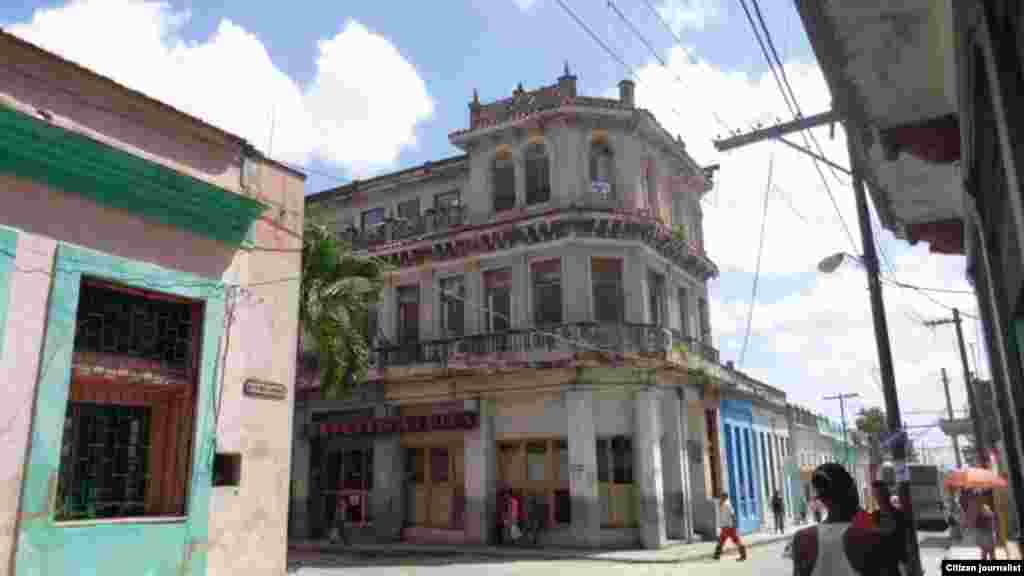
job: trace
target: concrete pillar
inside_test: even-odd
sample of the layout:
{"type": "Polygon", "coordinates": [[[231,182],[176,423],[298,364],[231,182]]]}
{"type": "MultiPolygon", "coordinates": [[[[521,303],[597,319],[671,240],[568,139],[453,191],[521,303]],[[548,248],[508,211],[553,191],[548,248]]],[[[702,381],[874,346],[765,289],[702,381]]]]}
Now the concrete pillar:
{"type": "MultiPolygon", "coordinates": [[[[371,495],[371,507],[376,538],[382,542],[395,541],[400,539],[404,516],[404,461],[399,434],[375,436],[373,447],[373,483],[371,495]]],[[[375,411],[377,417],[397,416],[397,409],[385,406],[378,406],[375,411]]]]}
{"type": "Polygon", "coordinates": [[[465,533],[468,542],[476,544],[489,544],[492,540],[492,533],[496,523],[496,485],[497,473],[494,421],[494,400],[479,399],[478,404],[479,423],[477,428],[466,433],[465,438],[464,462],[465,478],[465,533]]]}
{"type": "Polygon", "coordinates": [[[661,411],[662,393],[656,388],[647,388],[637,392],[634,402],[634,422],[633,449],[636,473],[633,477],[639,488],[639,521],[643,548],[656,549],[667,545],[666,521],[664,503],[661,439],[661,411]]]}
{"type": "Polygon", "coordinates": [[[685,409],[684,388],[666,390],[662,404],[662,454],[664,469],[663,479],[666,522],[666,534],[669,539],[688,540],[691,534],[691,506],[689,484],[689,467],[687,447],[686,421],[687,415],[685,409]]]}
{"type": "Polygon", "coordinates": [[[592,392],[588,390],[570,390],[565,392],[565,400],[568,419],[568,442],[570,466],[571,528],[576,544],[590,547],[598,547],[600,543],[601,511],[598,486],[597,467],[596,438],[592,392]]]}
{"type": "Polygon", "coordinates": [[[625,295],[625,322],[644,323],[648,321],[645,313],[647,304],[647,276],[648,272],[644,253],[638,249],[631,249],[624,263],[624,273],[623,284],[625,295]]]}
{"type": "Polygon", "coordinates": [[[311,529],[309,511],[309,503],[311,491],[310,480],[311,440],[307,435],[306,424],[307,420],[305,408],[299,407],[294,420],[293,445],[291,464],[291,481],[292,485],[290,503],[290,525],[289,536],[298,539],[307,539],[311,537],[311,529]]]}
{"type": "Polygon", "coordinates": [[[589,250],[579,246],[571,246],[566,249],[566,257],[561,260],[564,268],[562,277],[565,284],[565,292],[567,296],[565,304],[566,312],[565,321],[571,323],[592,321],[591,309],[591,301],[592,289],[590,281],[590,263],[589,250]]]}

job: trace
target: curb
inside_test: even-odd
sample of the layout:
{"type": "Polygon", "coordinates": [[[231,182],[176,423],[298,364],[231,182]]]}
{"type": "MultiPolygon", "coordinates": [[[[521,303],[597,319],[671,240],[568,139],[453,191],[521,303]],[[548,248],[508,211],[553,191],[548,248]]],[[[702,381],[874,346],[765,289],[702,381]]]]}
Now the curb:
{"type": "MultiPolygon", "coordinates": [[[[652,558],[638,558],[607,556],[602,557],[595,554],[615,554],[615,552],[593,553],[554,552],[541,549],[517,549],[497,550],[490,548],[426,546],[408,549],[367,547],[358,545],[339,548],[331,548],[313,545],[314,546],[291,546],[291,550],[336,555],[399,557],[416,556],[442,557],[449,556],[476,556],[486,558],[500,558],[522,560],[551,560],[596,562],[626,564],[679,564],[696,562],[711,559],[714,554],[714,550],[676,557],[652,558]]],[[[760,539],[746,544],[748,549],[774,544],[792,537],[792,533],[760,539]]]]}

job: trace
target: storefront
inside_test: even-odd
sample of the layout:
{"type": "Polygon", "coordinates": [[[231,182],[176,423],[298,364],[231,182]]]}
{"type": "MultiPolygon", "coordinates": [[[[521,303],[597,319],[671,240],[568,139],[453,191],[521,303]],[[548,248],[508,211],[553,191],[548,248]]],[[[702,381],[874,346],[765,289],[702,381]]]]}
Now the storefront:
{"type": "Polygon", "coordinates": [[[759,453],[756,431],[753,427],[752,404],[748,401],[722,399],[721,404],[722,429],[728,474],[728,492],[737,515],[738,529],[740,533],[749,533],[760,528],[762,520],[762,499],[760,487],[759,453]]]}

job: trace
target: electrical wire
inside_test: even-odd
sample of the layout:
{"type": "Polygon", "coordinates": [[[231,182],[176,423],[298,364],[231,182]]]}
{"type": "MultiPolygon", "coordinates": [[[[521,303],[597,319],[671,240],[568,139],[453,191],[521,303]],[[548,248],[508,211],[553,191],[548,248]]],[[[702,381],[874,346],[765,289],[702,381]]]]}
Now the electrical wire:
{"type": "MultiPolygon", "coordinates": [[[[658,62],[674,79],[681,87],[686,88],[686,84],[678,74],[672,70],[646,37],[626,15],[622,13],[612,0],[607,0],[607,5],[643,44],[658,62]]],[[[713,108],[711,112],[714,118],[727,133],[732,131],[713,108]]]]}
{"type": "Polygon", "coordinates": [[[756,306],[757,292],[764,244],[769,201],[772,182],[774,163],[774,151],[769,159],[768,173],[766,186],[764,195],[761,226],[757,256],[754,279],[753,280],[751,301],[748,309],[747,322],[744,339],[739,359],[738,365],[742,367],[750,336],[752,324],[752,317],[756,306]]]}
{"type": "MultiPolygon", "coordinates": [[[[752,15],[745,0],[739,0],[750,24],[751,30],[774,77],[779,90],[795,118],[803,117],[794,93],[787,93],[779,74],[775,69],[775,65],[753,19],[752,15]],[[791,96],[793,101],[791,105],[791,96]]],[[[812,158],[814,166],[831,201],[842,226],[854,251],[857,252],[857,244],[840,210],[837,202],[817,159],[812,158]]],[[[810,149],[811,143],[806,134],[807,130],[802,130],[801,134],[806,146],[810,149]]],[[[819,144],[819,154],[824,155],[820,150],[819,144]]]]}

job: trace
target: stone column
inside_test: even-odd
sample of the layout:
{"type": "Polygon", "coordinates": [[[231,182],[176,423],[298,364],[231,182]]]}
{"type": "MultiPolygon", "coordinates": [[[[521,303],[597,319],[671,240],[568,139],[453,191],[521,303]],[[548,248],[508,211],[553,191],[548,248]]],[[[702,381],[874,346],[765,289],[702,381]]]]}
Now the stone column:
{"type": "Polygon", "coordinates": [[[661,446],[664,468],[663,480],[664,490],[664,506],[666,518],[666,532],[668,539],[687,540],[689,523],[686,517],[686,511],[689,507],[688,475],[686,453],[686,436],[684,430],[680,396],[681,389],[667,389],[661,404],[663,433],[661,446]]]}
{"type": "Polygon", "coordinates": [[[492,540],[492,533],[496,523],[496,453],[494,426],[494,400],[479,399],[478,404],[479,423],[477,429],[466,432],[465,439],[464,461],[465,479],[465,533],[468,542],[476,544],[489,544],[492,540]]]}
{"type": "Polygon", "coordinates": [[[663,547],[667,542],[664,500],[661,443],[661,392],[655,388],[646,388],[637,392],[634,402],[634,423],[633,446],[635,465],[634,481],[639,489],[639,521],[643,548],[654,549],[663,547]]]}
{"type": "MultiPolygon", "coordinates": [[[[404,515],[404,461],[399,434],[375,436],[373,447],[373,486],[371,486],[371,507],[376,538],[382,542],[396,541],[400,539],[404,515]]],[[[374,410],[377,417],[397,416],[397,409],[386,406],[379,406],[374,410]]]]}
{"type": "Polygon", "coordinates": [[[600,541],[601,511],[597,472],[596,433],[594,419],[594,408],[591,390],[570,390],[565,392],[565,401],[568,418],[568,442],[570,466],[571,528],[576,544],[592,547],[599,547],[600,541]]]}

